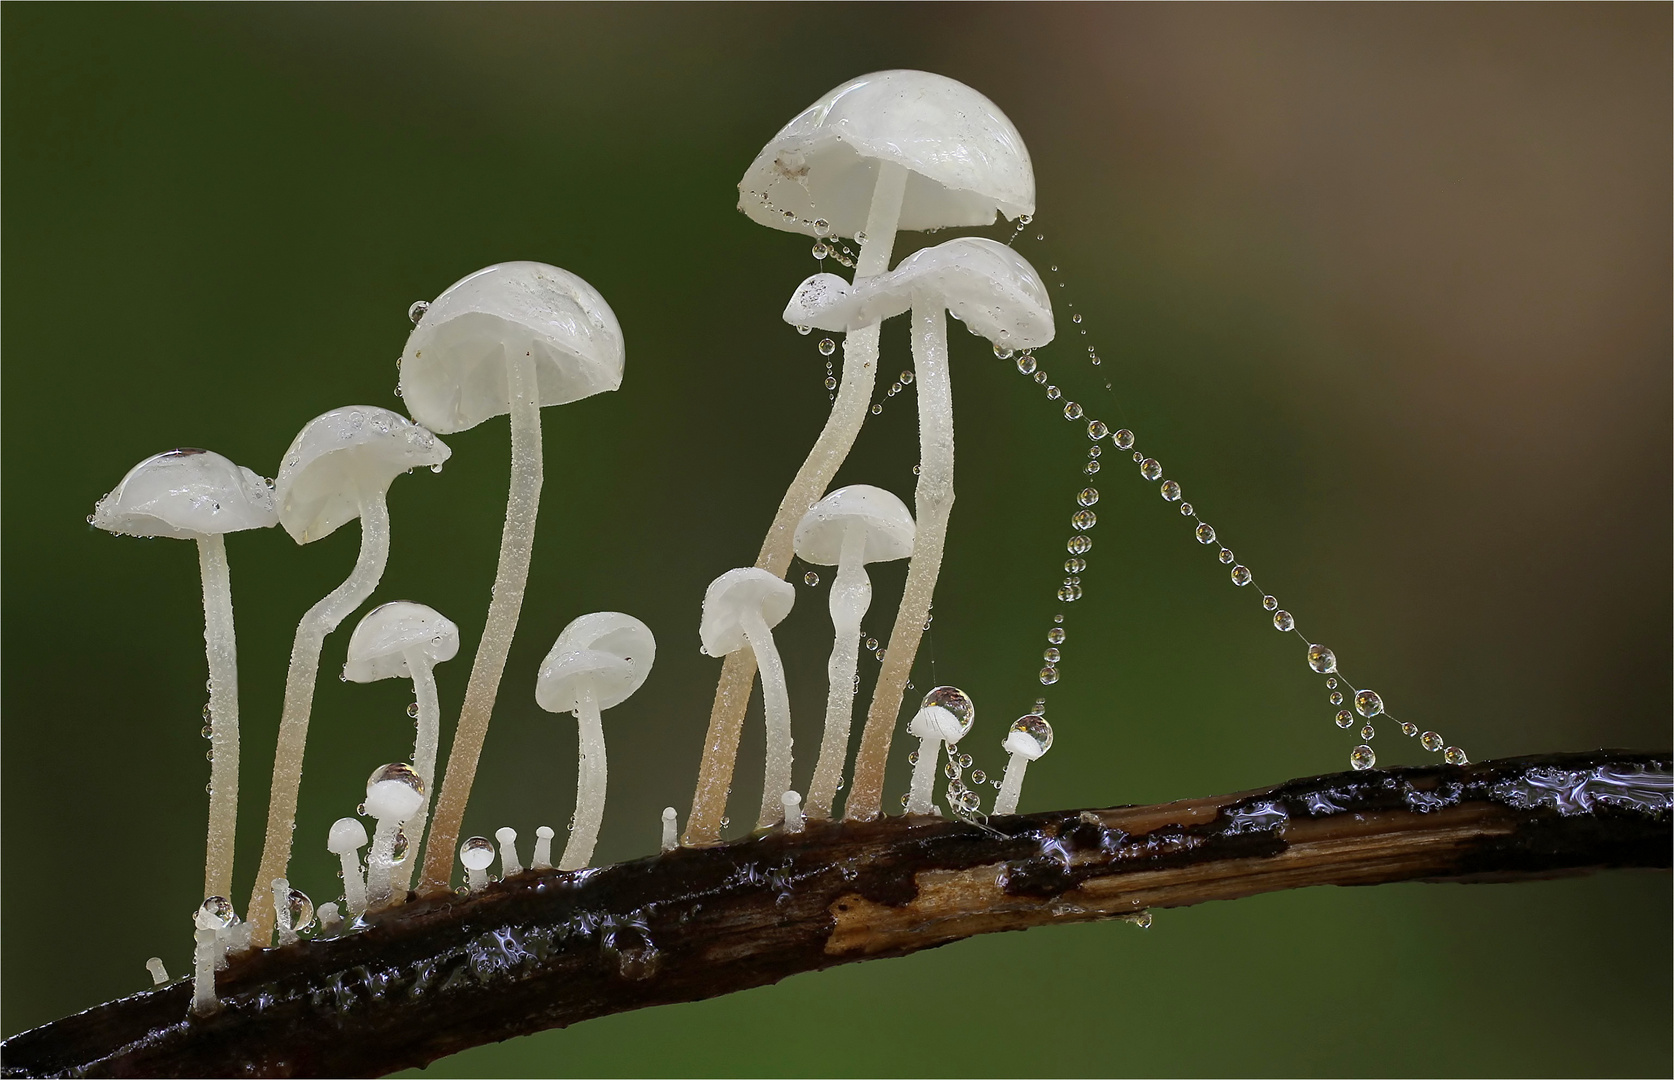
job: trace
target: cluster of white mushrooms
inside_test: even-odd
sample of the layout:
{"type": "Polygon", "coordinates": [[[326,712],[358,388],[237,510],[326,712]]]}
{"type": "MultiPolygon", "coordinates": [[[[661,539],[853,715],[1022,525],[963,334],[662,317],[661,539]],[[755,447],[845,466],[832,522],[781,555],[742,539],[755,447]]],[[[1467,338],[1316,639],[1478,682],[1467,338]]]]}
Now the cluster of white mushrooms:
{"type": "MultiPolygon", "coordinates": [[[[470,892],[486,887],[497,846],[482,836],[459,841],[460,827],[524,596],[542,481],[540,410],[619,388],[623,371],[623,336],[609,305],[581,278],[545,263],[515,262],[486,267],[413,308],[398,390],[411,418],[368,405],[334,409],[307,423],[283,456],[273,482],[206,450],[174,450],[140,462],[98,505],[90,522],[116,534],[196,539],[200,549],[209,671],[210,807],[203,904],[196,910],[195,1011],[215,1009],[214,973],[234,950],[292,942],[316,921],[313,905],[287,878],[313,693],[324,639],[373,596],[389,555],[388,486],[421,465],[439,472],[451,451],[439,438],[507,413],[511,438],[510,493],[494,588],[439,791],[437,769],[442,725],[434,668],[459,653],[459,628],[430,606],[399,600],[372,608],[350,634],[345,680],[411,679],[416,736],[410,759],[377,766],[358,812],[332,824],[326,846],[342,863],[343,897],[319,908],[319,930],[333,933],[395,903],[449,889],[456,850],[470,892]],[[280,524],[301,545],[359,519],[361,552],[349,577],[304,614],[296,630],[284,695],[261,863],[243,921],[230,901],[238,767],[237,669],[225,533],[280,524]]],[[[720,574],[705,594],[699,635],[705,654],[725,658],[684,844],[718,843],[746,706],[759,669],[766,722],[766,769],[757,827],[801,831],[806,821],[831,819],[848,761],[863,621],[873,599],[868,564],[909,559],[905,586],[862,735],[843,814],[862,821],[879,815],[886,758],[939,572],[953,500],[953,416],[945,312],[1004,354],[1047,344],[1055,333],[1050,300],[1037,272],[1005,244],[967,236],[919,251],[889,269],[897,231],[991,225],[999,214],[1026,221],[1035,208],[1032,166],[1017,130],[988,99],[956,81],[923,72],[889,71],[848,81],[805,110],[768,144],[740,181],[740,209],[759,223],[819,238],[851,237],[860,245],[852,281],[817,273],[793,292],[784,320],[845,335],[842,377],[828,422],[783,499],[754,565],[720,574]],[[910,311],[921,428],[914,511],[893,493],[865,484],[826,491],[861,430],[876,376],[881,322],[910,311]],[[772,629],[792,612],[796,589],[783,579],[793,557],[836,569],[828,598],[833,631],[823,737],[805,800],[793,787],[791,705],[772,629]]],[[[577,718],[580,769],[570,836],[554,868],[551,827],[539,827],[530,871],[575,871],[590,865],[602,820],[608,771],[601,715],[642,686],[656,656],[652,631],[630,615],[598,611],[566,626],[540,667],[534,695],[541,708],[577,718]]],[[[955,751],[976,717],[970,697],[951,686],[927,693],[908,730],[920,738],[906,810],[934,814],[934,773],[948,747],[948,807],[966,817],[979,805],[957,777],[970,758],[955,751]]],[[[1026,765],[1051,746],[1051,727],[1035,712],[1012,723],[1003,744],[1011,759],[993,810],[1015,812],[1026,765]]],[[[502,877],[524,872],[512,828],[496,832],[502,877]]],[[[662,849],[678,847],[678,814],[662,811],[662,849]]]]}

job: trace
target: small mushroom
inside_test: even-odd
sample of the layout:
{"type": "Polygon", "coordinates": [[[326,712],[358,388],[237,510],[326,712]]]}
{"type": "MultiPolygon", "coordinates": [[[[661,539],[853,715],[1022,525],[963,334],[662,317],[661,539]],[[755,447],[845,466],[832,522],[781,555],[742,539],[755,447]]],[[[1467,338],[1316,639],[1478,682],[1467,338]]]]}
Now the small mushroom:
{"type": "Polygon", "coordinates": [[[395,860],[394,849],[401,826],[421,809],[425,801],[425,787],[415,770],[407,763],[393,763],[381,767],[369,777],[366,788],[365,812],[377,821],[367,862],[367,910],[374,911],[386,906],[392,898],[392,873],[395,860]]]}
{"type": "Polygon", "coordinates": [[[795,588],[771,572],[757,568],[740,568],[727,571],[711,583],[704,598],[700,634],[703,651],[712,656],[725,656],[749,648],[761,673],[766,731],[766,765],[758,829],[778,824],[783,818],[782,794],[790,787],[792,772],[792,742],[790,708],[783,665],[770,630],[787,616],[795,601],[795,588]]]}
{"type": "Polygon", "coordinates": [[[678,835],[678,813],[675,807],[670,806],[663,809],[661,816],[662,831],[660,847],[663,852],[669,852],[674,850],[679,846],[678,835]]]}
{"type": "Polygon", "coordinates": [[[428,606],[405,601],[382,604],[362,618],[350,637],[343,674],[347,680],[364,683],[392,678],[411,678],[418,712],[413,765],[424,785],[426,799],[414,816],[415,826],[407,847],[408,857],[402,860],[399,883],[402,893],[409,885],[423,838],[430,791],[434,790],[435,765],[438,753],[440,713],[433,666],[456,657],[460,643],[457,625],[428,606]]]}
{"type": "Polygon", "coordinates": [[[170,980],[168,974],[161,958],[153,956],[146,961],[146,969],[153,979],[153,986],[162,986],[170,980]]]}
{"type": "Polygon", "coordinates": [[[496,830],[495,837],[498,843],[502,867],[501,878],[504,880],[522,872],[523,868],[520,862],[516,849],[517,832],[508,826],[496,830]]]}
{"type": "Polygon", "coordinates": [[[829,818],[847,759],[862,620],[872,599],[871,583],[865,567],[869,563],[906,558],[912,554],[915,529],[911,514],[901,500],[888,491],[868,485],[851,485],[831,493],[810,509],[797,526],[794,541],[795,553],[807,563],[838,567],[829,595],[829,608],[834,628],[834,644],[828,663],[828,698],[820,752],[807,800],[807,815],[817,820],[829,818]]]}
{"type": "Polygon", "coordinates": [[[927,814],[936,812],[933,797],[934,780],[943,746],[955,744],[969,732],[975,717],[974,705],[968,695],[956,687],[942,686],[933,689],[925,695],[920,709],[908,726],[909,733],[920,738],[921,742],[913,769],[906,810],[907,814],[927,814]]]}
{"type": "Polygon", "coordinates": [[[338,903],[328,902],[321,905],[318,910],[318,920],[321,935],[333,935],[340,929],[343,919],[338,903]]]}
{"type": "Polygon", "coordinates": [[[532,857],[531,868],[537,870],[551,869],[551,843],[555,835],[555,831],[551,827],[542,825],[535,830],[537,838],[532,857]]]}
{"type": "Polygon", "coordinates": [[[274,910],[278,944],[282,947],[298,941],[300,932],[313,925],[315,914],[314,906],[306,894],[292,887],[286,878],[276,878],[270,883],[274,910]]]}
{"type": "Polygon", "coordinates": [[[136,465],[110,493],[100,499],[88,521],[96,527],[120,535],[189,539],[197,541],[205,617],[205,638],[209,675],[208,728],[211,740],[211,773],[204,892],[207,897],[231,895],[239,765],[239,729],[236,643],[229,571],[224,542],[225,533],[273,526],[279,521],[272,489],[259,476],[216,453],[198,449],[178,449],[150,457],[136,465]]]}
{"type": "MultiPolygon", "coordinates": [[[[836,87],[791,120],[762,150],[739,183],[739,209],[761,225],[813,236],[854,236],[861,242],[854,274],[856,283],[887,271],[898,229],[923,230],[992,223],[997,213],[1013,218],[1035,213],[1035,184],[1029,155],[1017,130],[993,102],[970,87],[938,74],[896,69],[861,76],[836,87]]],[[[868,412],[878,364],[878,326],[858,326],[845,337],[841,379],[828,420],[782,499],[754,565],[781,577],[790,564],[794,524],[822,496],[852,447],[868,412]]],[[[717,842],[753,677],[750,653],[730,654],[719,679],[686,837],[691,845],[717,842]]]]}
{"type": "Polygon", "coordinates": [[[264,944],[272,926],[272,909],[260,901],[261,883],[287,874],[313,696],[324,639],[369,598],[385,570],[391,533],[385,496],[393,479],[419,466],[438,467],[450,457],[451,450],[427,430],[389,410],[371,406],[347,406],[320,415],[304,426],[285,454],[275,483],[281,524],[298,544],[314,543],[358,517],[361,528],[360,554],[348,578],[309,609],[299,622],[293,641],[272,776],[265,841],[250,910],[254,941],[264,944]]]}
{"type": "Polygon", "coordinates": [[[365,912],[367,905],[366,885],[359,859],[359,850],[368,843],[368,836],[363,824],[353,816],[337,819],[330,829],[327,846],[329,852],[339,857],[345,890],[344,899],[350,919],[357,918],[365,912]]]}
{"type": "Polygon", "coordinates": [[[1053,739],[1052,728],[1042,715],[1027,714],[1012,722],[1002,746],[1009,756],[1002,783],[994,805],[994,815],[1003,815],[1016,813],[1024,778],[1028,763],[1041,757],[1050,749],[1053,739]]]}
{"type": "Polygon", "coordinates": [[[198,1016],[208,1015],[220,1008],[215,987],[215,973],[224,954],[223,935],[236,919],[232,904],[223,896],[210,896],[194,912],[194,990],[191,1011],[198,1016]]]}
{"type": "Polygon", "coordinates": [[[601,295],[577,275],[538,262],[508,262],[486,267],[456,282],[425,308],[408,340],[401,360],[400,391],[413,419],[443,434],[467,430],[493,417],[510,413],[511,463],[507,513],[489,611],[472,668],[432,826],[432,843],[426,847],[422,889],[445,891],[451,874],[451,859],[523,601],[532,549],[543,477],[540,410],[619,388],[624,370],[623,334],[612,311],[601,295]]]}
{"type": "Polygon", "coordinates": [[[799,833],[803,831],[805,819],[802,809],[802,802],[800,794],[794,791],[786,791],[781,798],[783,809],[784,831],[788,833],[799,833]]]}
{"type": "Polygon", "coordinates": [[[472,836],[462,843],[459,853],[460,861],[466,872],[466,884],[469,892],[479,892],[488,885],[487,869],[492,864],[495,853],[494,845],[488,839],[478,836],[472,836]]]}
{"type": "Polygon", "coordinates": [[[649,628],[639,620],[619,612],[598,612],[579,617],[565,627],[539,668],[536,687],[536,703],[549,712],[571,712],[579,724],[579,755],[576,805],[569,840],[557,868],[576,871],[589,865],[596,844],[605,802],[608,772],[601,712],[622,703],[643,684],[655,660],[655,640],[649,628]]]}

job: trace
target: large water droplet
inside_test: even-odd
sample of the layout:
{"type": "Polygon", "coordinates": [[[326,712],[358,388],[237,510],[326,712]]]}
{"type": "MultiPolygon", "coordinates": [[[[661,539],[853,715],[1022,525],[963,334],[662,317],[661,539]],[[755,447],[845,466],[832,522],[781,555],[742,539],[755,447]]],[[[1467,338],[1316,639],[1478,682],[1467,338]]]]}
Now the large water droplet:
{"type": "Polygon", "coordinates": [[[1335,717],[1335,723],[1339,728],[1346,729],[1352,726],[1354,722],[1354,715],[1348,710],[1345,709],[1338,712],[1335,717]]]}
{"type": "Polygon", "coordinates": [[[1140,463],[1140,472],[1145,479],[1154,481],[1162,477],[1162,468],[1157,460],[1153,458],[1144,458],[1140,463]]]}
{"type": "Polygon", "coordinates": [[[194,914],[194,921],[199,928],[212,929],[221,929],[229,926],[236,920],[236,914],[232,904],[225,896],[210,896],[204,900],[194,914]]]}
{"type": "Polygon", "coordinates": [[[1420,742],[1425,750],[1433,752],[1443,749],[1444,741],[1438,732],[1431,731],[1424,731],[1420,737],[1420,742]]]}
{"type": "Polygon", "coordinates": [[[1079,555],[1087,553],[1092,547],[1091,538],[1084,535],[1071,536],[1067,542],[1066,547],[1070,553],[1079,555]]]}
{"type": "Polygon", "coordinates": [[[1002,360],[1009,359],[1013,356],[1014,350],[997,343],[993,345],[994,356],[1002,360]]]}
{"type": "Polygon", "coordinates": [[[961,725],[961,737],[970,730],[975,718],[974,704],[969,695],[955,686],[944,685],[933,688],[921,699],[921,709],[933,706],[940,706],[954,715],[961,725]]]}
{"type": "Polygon", "coordinates": [[[1061,654],[1060,650],[1054,647],[1050,647],[1043,652],[1043,658],[1047,663],[1055,664],[1059,662],[1061,658],[1061,654]]]}
{"type": "Polygon", "coordinates": [[[1097,518],[1095,513],[1090,510],[1082,510],[1075,513],[1072,517],[1072,525],[1075,529],[1084,531],[1092,528],[1096,524],[1097,518]]]}
{"type": "MultiPolygon", "coordinates": [[[[1004,744],[1008,752],[1013,752],[1014,740],[1021,738],[1032,744],[1035,749],[1034,758],[1043,755],[1051,748],[1054,736],[1051,726],[1044,717],[1037,714],[1027,714],[1013,721],[1009,728],[1004,744]]],[[[1029,747],[1024,745],[1023,749],[1027,751],[1029,747]]]]}
{"type": "Polygon", "coordinates": [[[1317,673],[1326,674],[1337,671],[1336,658],[1332,650],[1320,644],[1313,644],[1309,647],[1307,657],[1309,666],[1317,673]]]}
{"type": "Polygon", "coordinates": [[[1275,628],[1281,631],[1287,632],[1293,629],[1295,624],[1292,616],[1288,611],[1280,610],[1273,615],[1273,621],[1275,628]]]}
{"type": "Polygon", "coordinates": [[[1077,498],[1078,503],[1085,507],[1090,507],[1096,504],[1099,500],[1099,492],[1094,488],[1088,487],[1083,489],[1078,493],[1077,498]]]}
{"type": "Polygon", "coordinates": [[[1383,713],[1384,707],[1381,697],[1373,690],[1361,690],[1356,695],[1354,701],[1356,710],[1362,717],[1371,718],[1383,713]]]}
{"type": "Polygon", "coordinates": [[[492,863],[495,857],[495,847],[492,842],[482,836],[474,836],[467,839],[462,845],[460,855],[461,862],[468,870],[486,870],[492,863]]]}
{"type": "Polygon", "coordinates": [[[1350,763],[1355,770],[1360,771],[1372,768],[1376,762],[1375,752],[1368,746],[1360,745],[1351,750],[1350,763]]]}
{"type": "Polygon", "coordinates": [[[818,350],[822,356],[831,356],[835,351],[836,345],[833,339],[826,337],[821,339],[818,345],[818,350]]]}
{"type": "Polygon", "coordinates": [[[315,908],[309,897],[301,891],[293,888],[288,893],[287,904],[292,932],[300,932],[312,928],[315,918],[315,908]]]}
{"type": "Polygon", "coordinates": [[[1103,422],[1099,420],[1094,420],[1089,422],[1087,429],[1087,433],[1089,438],[1096,441],[1104,438],[1109,432],[1107,425],[1103,422]]]}
{"type": "Polygon", "coordinates": [[[1032,355],[1025,353],[1016,358],[1016,367],[1021,374],[1027,375],[1031,375],[1035,373],[1037,366],[1037,362],[1032,355]]]}
{"type": "Polygon", "coordinates": [[[1089,475],[1094,475],[1100,471],[1100,463],[1096,460],[1089,460],[1084,464],[1083,469],[1084,474],[1089,475]]]}

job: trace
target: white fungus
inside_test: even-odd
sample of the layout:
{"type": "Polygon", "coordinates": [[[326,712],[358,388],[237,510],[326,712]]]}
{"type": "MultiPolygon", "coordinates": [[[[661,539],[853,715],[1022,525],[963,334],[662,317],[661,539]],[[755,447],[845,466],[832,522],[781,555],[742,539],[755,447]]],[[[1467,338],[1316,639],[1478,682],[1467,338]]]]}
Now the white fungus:
{"type": "Polygon", "coordinates": [[[1044,717],[1037,714],[1028,714],[1017,719],[1010,726],[1002,745],[1009,756],[1003,780],[994,805],[994,815],[1012,814],[1016,812],[1028,763],[1041,757],[1050,749],[1053,741],[1053,730],[1044,717]]]}
{"type": "Polygon", "coordinates": [[[365,912],[367,905],[366,885],[359,858],[359,850],[368,843],[368,836],[363,824],[357,818],[345,817],[334,822],[328,835],[327,850],[340,858],[345,903],[350,918],[357,918],[365,912]]]}
{"type": "Polygon", "coordinates": [[[531,863],[531,868],[537,870],[546,870],[552,868],[551,857],[551,844],[556,832],[551,827],[542,825],[536,828],[536,840],[531,863]]]}
{"type": "Polygon", "coordinates": [[[475,893],[486,887],[488,883],[487,869],[492,864],[495,852],[494,845],[484,837],[472,836],[462,843],[459,853],[460,861],[466,872],[466,882],[468,890],[475,893]]]}
{"type": "Polygon", "coordinates": [[[496,830],[495,837],[498,843],[501,862],[501,879],[505,880],[523,871],[516,849],[517,832],[508,826],[496,830]]]}
{"type": "Polygon", "coordinates": [[[198,1015],[207,1015],[219,1007],[215,986],[215,973],[224,952],[221,935],[230,925],[234,917],[231,903],[221,896],[210,896],[194,913],[194,990],[191,1011],[198,1015]]]}
{"type": "Polygon", "coordinates": [[[377,911],[393,900],[392,878],[396,838],[402,825],[420,810],[424,803],[425,787],[415,770],[405,763],[390,763],[371,773],[366,786],[365,812],[377,821],[367,862],[367,911],[377,911]]]}
{"type": "Polygon", "coordinates": [[[784,831],[788,833],[799,833],[803,831],[804,825],[804,815],[802,809],[802,802],[800,794],[794,791],[785,791],[781,798],[783,817],[784,831]]]}
{"type": "Polygon", "coordinates": [[[773,574],[760,568],[740,568],[727,571],[711,583],[705,595],[700,631],[703,651],[711,656],[723,656],[748,648],[753,654],[762,679],[767,755],[758,829],[778,824],[783,819],[782,793],[790,788],[792,772],[792,744],[790,707],[783,665],[773,639],[772,629],[787,616],[795,601],[795,587],[773,574]]]}
{"type": "Polygon", "coordinates": [[[913,770],[906,809],[907,814],[928,814],[937,812],[934,803],[934,782],[944,744],[955,744],[970,730],[975,718],[974,706],[969,696],[956,687],[942,686],[933,689],[925,695],[920,709],[909,724],[908,732],[921,740],[913,770]]]}
{"type": "Polygon", "coordinates": [[[661,816],[662,831],[660,848],[664,852],[674,851],[679,845],[678,834],[678,812],[674,806],[664,807],[661,816]]]}
{"type": "Polygon", "coordinates": [[[334,902],[321,904],[318,910],[318,920],[321,933],[328,935],[336,933],[344,920],[338,904],[334,902]]]}
{"type": "Polygon", "coordinates": [[[161,986],[170,980],[161,958],[153,956],[146,961],[146,968],[153,980],[153,986],[161,986]]]}

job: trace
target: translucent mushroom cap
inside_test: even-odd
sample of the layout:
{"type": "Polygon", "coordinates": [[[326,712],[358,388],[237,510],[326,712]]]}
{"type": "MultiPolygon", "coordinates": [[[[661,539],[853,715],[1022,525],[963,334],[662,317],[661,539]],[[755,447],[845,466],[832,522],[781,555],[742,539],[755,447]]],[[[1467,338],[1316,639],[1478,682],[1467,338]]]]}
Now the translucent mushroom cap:
{"type": "Polygon", "coordinates": [[[541,262],[519,261],[492,265],[457,281],[432,302],[409,336],[402,358],[399,384],[404,403],[415,420],[442,434],[465,430],[510,410],[506,357],[513,350],[527,351],[535,361],[540,406],[561,405],[621,386],[625,349],[621,329],[609,305],[595,289],[576,275],[541,262]]]}
{"type": "Polygon", "coordinates": [[[151,456],[133,467],[113,490],[98,501],[90,521],[95,527],[119,535],[192,539],[250,529],[270,527],[278,523],[274,492],[260,476],[219,454],[201,449],[182,448],[151,456]]]}
{"type": "Polygon", "coordinates": [[[358,851],[368,843],[368,836],[364,826],[358,819],[351,817],[343,817],[334,822],[329,831],[327,849],[331,854],[342,855],[358,851]]]}
{"type": "Polygon", "coordinates": [[[1011,724],[1002,746],[1008,754],[1017,754],[1031,761],[1039,759],[1050,749],[1053,739],[1053,730],[1044,717],[1037,714],[1028,714],[1017,719],[1011,724]]]}
{"type": "Polygon", "coordinates": [[[329,411],[306,423],[285,453],[275,484],[280,522],[296,542],[302,545],[325,537],[344,524],[358,518],[361,498],[385,493],[394,478],[418,466],[439,466],[451,456],[451,450],[429,431],[394,412],[376,406],[348,406],[329,411]]]}
{"type": "Polygon", "coordinates": [[[920,709],[908,725],[909,733],[919,738],[937,738],[949,743],[957,743],[968,731],[970,725],[963,723],[950,709],[937,705],[929,705],[920,709]]]}
{"type": "Polygon", "coordinates": [[[795,601],[795,587],[762,568],[747,567],[730,570],[713,581],[706,592],[700,629],[703,651],[712,656],[723,656],[744,647],[743,616],[747,610],[756,610],[770,629],[787,616],[795,601]]]}
{"type": "Polygon", "coordinates": [[[366,614],[356,626],[349,641],[343,673],[348,680],[364,683],[385,679],[412,677],[405,654],[410,650],[419,649],[433,665],[456,657],[459,647],[459,631],[453,622],[426,605],[404,601],[385,603],[366,614]]]}
{"type": "Polygon", "coordinates": [[[1031,264],[1007,245],[982,237],[962,237],[913,253],[890,272],[851,285],[834,275],[820,274],[806,279],[794,294],[782,317],[793,325],[845,332],[909,311],[918,292],[929,292],[972,332],[1006,349],[1039,348],[1054,339],[1055,327],[1048,290],[1031,264]]]}
{"type": "Polygon", "coordinates": [[[790,121],[762,150],[739,183],[741,211],[761,225],[812,235],[821,231],[813,223],[824,218],[833,234],[849,237],[864,229],[880,161],[894,162],[909,171],[898,228],[912,230],[991,224],[999,212],[1010,218],[1035,213],[1035,183],[1029,154],[1016,128],[991,100],[956,80],[923,71],[891,70],[862,76],[838,86],[790,121]]]}
{"type": "Polygon", "coordinates": [[[580,616],[565,627],[539,668],[536,687],[537,703],[548,712],[575,712],[584,683],[589,684],[600,710],[615,707],[638,690],[648,676],[655,659],[655,639],[649,628],[640,620],[619,612],[598,612],[580,616]]]}
{"type": "Polygon", "coordinates": [[[365,805],[366,812],[377,820],[393,819],[405,821],[418,811],[424,800],[425,788],[422,780],[411,766],[405,763],[393,763],[381,767],[372,774],[367,783],[365,805]]]}
{"type": "Polygon", "coordinates": [[[460,849],[460,861],[468,870],[486,870],[493,862],[495,855],[494,845],[488,839],[474,835],[463,842],[460,849]]]}
{"type": "Polygon", "coordinates": [[[898,560],[912,555],[915,533],[915,523],[906,505],[894,494],[872,485],[851,485],[831,492],[805,514],[798,525],[794,537],[794,551],[804,561],[817,565],[837,565],[847,531],[858,526],[866,535],[863,563],[898,560]]]}

